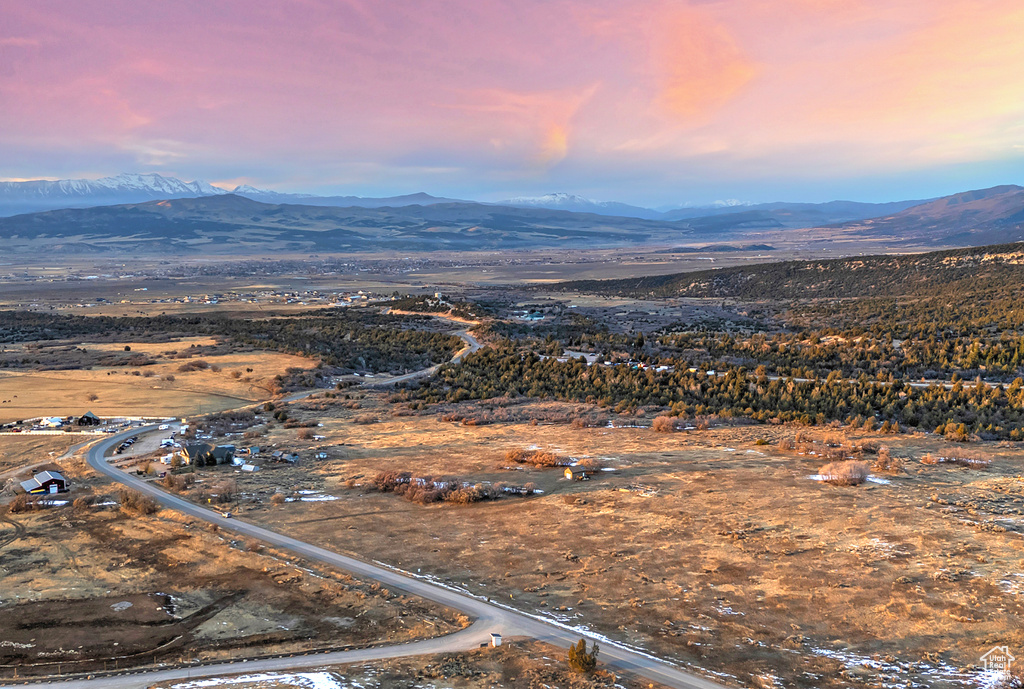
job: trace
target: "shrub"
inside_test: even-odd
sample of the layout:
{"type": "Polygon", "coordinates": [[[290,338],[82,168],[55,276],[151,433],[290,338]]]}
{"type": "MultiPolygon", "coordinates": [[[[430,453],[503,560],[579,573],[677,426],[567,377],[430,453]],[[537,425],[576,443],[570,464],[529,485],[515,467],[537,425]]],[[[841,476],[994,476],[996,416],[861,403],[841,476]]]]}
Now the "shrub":
{"type": "Polygon", "coordinates": [[[159,510],[159,505],[151,498],[137,491],[129,489],[122,489],[119,494],[120,509],[127,514],[139,516],[153,514],[159,510]]]}
{"type": "Polygon", "coordinates": [[[192,472],[185,474],[168,474],[160,481],[164,486],[176,491],[180,491],[188,488],[194,484],[195,476],[192,472]]]}
{"type": "Polygon", "coordinates": [[[389,470],[378,473],[373,480],[373,484],[379,491],[384,492],[395,489],[399,485],[408,483],[412,476],[407,472],[398,472],[389,470]]]}
{"type": "Polygon", "coordinates": [[[832,462],[822,467],[819,472],[825,481],[834,485],[849,486],[859,485],[865,481],[870,474],[870,468],[867,463],[855,460],[832,462]]]}
{"type": "Polygon", "coordinates": [[[944,464],[951,464],[968,468],[977,469],[982,469],[986,468],[991,464],[991,460],[984,457],[977,453],[963,450],[955,450],[945,455],[939,456],[928,453],[923,456],[921,460],[923,464],[931,465],[944,464]]]}
{"type": "Polygon", "coordinates": [[[592,648],[588,653],[586,640],[581,638],[578,644],[570,646],[567,658],[567,662],[571,671],[579,673],[591,673],[596,667],[599,650],[598,644],[595,641],[592,648]]]}
{"type": "Polygon", "coordinates": [[[298,438],[302,440],[309,440],[313,439],[314,433],[310,428],[301,428],[298,432],[298,438]]]}
{"type": "Polygon", "coordinates": [[[377,420],[376,416],[372,414],[362,414],[357,416],[353,419],[353,423],[363,425],[374,424],[377,420]]]}
{"type": "Polygon", "coordinates": [[[72,504],[73,511],[82,512],[87,510],[94,502],[95,498],[92,496],[82,496],[75,499],[72,504]]]}
{"type": "Polygon", "coordinates": [[[278,506],[285,504],[286,498],[283,493],[274,493],[270,499],[271,504],[278,506]]]}
{"type": "Polygon", "coordinates": [[[878,449],[876,459],[872,466],[872,471],[879,473],[896,474],[901,474],[904,470],[904,459],[900,457],[893,457],[888,447],[883,446],[878,449]]]}
{"type": "Polygon", "coordinates": [[[655,432],[669,433],[676,430],[676,419],[673,417],[665,415],[661,415],[653,419],[651,427],[655,432]]]}
{"type": "Polygon", "coordinates": [[[35,507],[34,502],[29,499],[28,495],[24,494],[20,494],[15,497],[8,505],[7,509],[9,513],[14,514],[26,512],[33,510],[35,507]]]}
{"type": "Polygon", "coordinates": [[[878,442],[870,440],[866,440],[861,442],[858,447],[860,451],[866,454],[872,454],[877,453],[881,446],[878,442]]]}
{"type": "Polygon", "coordinates": [[[970,433],[964,423],[961,423],[955,426],[952,422],[947,424],[944,431],[945,438],[953,442],[969,442],[971,438],[970,433]]]}
{"type": "Polygon", "coordinates": [[[474,503],[482,500],[486,498],[485,492],[475,486],[471,487],[461,488],[451,491],[444,495],[443,500],[455,504],[460,504],[464,505],[474,503]]]}
{"type": "Polygon", "coordinates": [[[549,451],[541,450],[530,450],[519,448],[515,448],[507,451],[505,455],[506,462],[522,464],[529,464],[540,467],[553,467],[568,465],[568,460],[549,451]]]}

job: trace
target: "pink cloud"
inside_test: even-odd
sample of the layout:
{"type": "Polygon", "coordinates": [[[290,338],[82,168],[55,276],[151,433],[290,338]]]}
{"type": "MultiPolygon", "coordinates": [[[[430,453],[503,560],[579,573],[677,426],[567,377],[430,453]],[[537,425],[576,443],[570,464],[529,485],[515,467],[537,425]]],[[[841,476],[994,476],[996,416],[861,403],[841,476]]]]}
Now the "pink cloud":
{"type": "Polygon", "coordinates": [[[899,0],[754,0],[671,2],[667,0],[442,0],[432,3],[309,0],[142,3],[125,0],[36,0],[0,8],[0,146],[31,145],[69,155],[80,148],[120,150],[143,165],[218,168],[228,177],[249,175],[247,167],[280,168],[280,178],[384,179],[400,170],[466,178],[549,179],[565,164],[669,170],[714,158],[738,175],[786,168],[853,170],[983,158],[1018,141],[1024,108],[1024,13],[1017,0],[899,0]]]}

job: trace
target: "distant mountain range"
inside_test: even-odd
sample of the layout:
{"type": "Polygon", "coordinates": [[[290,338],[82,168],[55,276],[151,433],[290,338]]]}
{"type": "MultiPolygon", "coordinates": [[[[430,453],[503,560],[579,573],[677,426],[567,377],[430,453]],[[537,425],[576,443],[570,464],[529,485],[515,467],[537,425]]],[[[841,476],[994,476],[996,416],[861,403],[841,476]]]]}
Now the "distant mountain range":
{"type": "Polygon", "coordinates": [[[1013,185],[1003,185],[986,189],[959,193],[914,206],[891,215],[842,224],[842,228],[852,234],[859,236],[894,238],[901,240],[941,240],[948,244],[966,246],[1024,241],[1024,187],[1013,185]]]}
{"type": "Polygon", "coordinates": [[[51,210],[0,217],[0,236],[11,250],[118,251],[237,252],[294,251],[411,251],[598,247],[724,243],[737,245],[769,238],[779,231],[804,227],[802,239],[872,239],[918,247],[963,246],[1024,240],[1024,187],[1009,185],[962,193],[933,200],[874,204],[840,201],[819,204],[785,203],[676,209],[662,212],[611,202],[598,202],[567,194],[511,199],[496,205],[440,198],[423,193],[383,198],[289,194],[241,186],[231,193],[202,181],[187,182],[155,174],[123,175],[95,180],[36,181],[0,184],[0,209],[52,206],[51,210]],[[130,203],[97,204],[127,197],[137,199],[130,203]]]}
{"type": "Polygon", "coordinates": [[[64,209],[0,218],[0,237],[7,251],[28,253],[44,251],[84,254],[102,252],[138,255],[250,255],[284,252],[458,251],[560,247],[570,248],[670,244],[702,240],[687,223],[658,221],[541,209],[514,208],[461,202],[374,208],[261,203],[233,193],[83,209],[64,209]]]}
{"type": "MultiPolygon", "coordinates": [[[[433,196],[424,192],[390,197],[328,196],[281,192],[241,184],[230,191],[199,180],[187,182],[153,173],[126,174],[94,180],[78,179],[52,181],[0,182],[0,217],[49,210],[130,204],[147,201],[222,195],[230,193],[265,203],[319,206],[376,208],[447,203],[476,203],[471,201],[433,196]]],[[[838,201],[818,204],[781,202],[762,204],[749,204],[733,201],[661,211],[613,201],[597,201],[566,193],[551,193],[536,197],[518,197],[487,205],[566,211],[651,220],[673,221],[714,216],[728,216],[718,221],[704,221],[709,229],[726,226],[761,228],[807,227],[861,220],[898,212],[923,202],[912,201],[878,204],[838,201]]]]}
{"type": "Polygon", "coordinates": [[[51,181],[41,180],[18,182],[0,182],[0,216],[5,216],[53,209],[110,205],[156,200],[192,197],[225,193],[225,191],[200,180],[187,182],[153,173],[149,174],[126,174],[94,180],[76,179],[51,181]]]}
{"type": "Polygon", "coordinates": [[[248,185],[241,185],[230,191],[212,185],[202,180],[188,182],[154,173],[141,174],[126,174],[94,180],[76,179],[49,181],[0,182],[0,217],[57,209],[80,208],[137,203],[153,200],[164,200],[222,195],[231,193],[267,203],[289,203],[320,206],[359,207],[371,207],[422,205],[455,201],[422,193],[383,198],[370,198],[354,196],[320,196],[308,194],[287,193],[258,189],[248,185]]]}
{"type": "Polygon", "coordinates": [[[544,208],[552,210],[560,210],[626,217],[632,217],[646,219],[662,219],[664,214],[655,210],[616,202],[604,202],[591,200],[577,195],[565,193],[551,193],[537,197],[517,197],[500,202],[495,205],[526,208],[544,208]]]}
{"type": "Polygon", "coordinates": [[[277,192],[269,190],[258,189],[248,185],[240,185],[230,192],[221,191],[221,193],[230,193],[265,203],[280,204],[284,203],[317,206],[377,208],[464,202],[460,200],[433,196],[424,192],[388,197],[330,196],[323,196],[307,194],[277,192]]]}

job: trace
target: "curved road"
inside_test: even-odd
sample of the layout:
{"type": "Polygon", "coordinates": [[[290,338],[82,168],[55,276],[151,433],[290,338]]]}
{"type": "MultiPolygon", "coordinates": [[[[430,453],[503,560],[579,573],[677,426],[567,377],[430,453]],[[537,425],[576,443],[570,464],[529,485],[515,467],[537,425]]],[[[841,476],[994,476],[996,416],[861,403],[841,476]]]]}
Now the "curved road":
{"type": "MultiPolygon", "coordinates": [[[[552,621],[536,618],[424,579],[333,552],[236,518],[225,518],[221,514],[164,491],[155,485],[109,465],[106,453],[127,437],[157,429],[152,425],[109,436],[88,450],[87,459],[90,466],[115,481],[152,497],[163,506],[231,531],[292,552],[305,559],[340,568],[359,576],[460,611],[474,620],[469,627],[450,635],[403,644],[344,651],[149,671],[90,679],[46,680],[29,684],[36,687],[63,687],[69,689],[94,689],[98,688],[137,689],[162,681],[228,675],[244,672],[289,671],[379,659],[467,650],[488,642],[493,631],[506,637],[525,636],[566,648],[580,639],[581,633],[552,621]]],[[[685,671],[671,663],[600,638],[602,663],[632,672],[677,689],[721,689],[722,685],[685,671]]],[[[466,329],[457,333],[467,344],[451,361],[457,361],[482,346],[466,329]]],[[[433,373],[437,366],[369,385],[393,384],[433,373]]]]}
{"type": "MultiPolygon", "coordinates": [[[[423,377],[428,377],[433,375],[442,364],[438,364],[428,368],[391,378],[386,380],[364,383],[362,387],[371,387],[391,385],[423,377]]],[[[454,355],[449,363],[457,363],[468,354],[477,351],[483,347],[468,330],[464,330],[453,333],[461,338],[467,345],[454,355]]]]}

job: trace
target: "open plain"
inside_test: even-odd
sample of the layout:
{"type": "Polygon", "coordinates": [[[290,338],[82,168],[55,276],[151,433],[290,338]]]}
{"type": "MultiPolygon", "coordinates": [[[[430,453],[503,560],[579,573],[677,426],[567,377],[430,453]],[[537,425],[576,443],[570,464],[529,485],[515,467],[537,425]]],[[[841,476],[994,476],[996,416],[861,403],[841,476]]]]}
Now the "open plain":
{"type": "MultiPolygon", "coordinates": [[[[262,445],[294,449],[304,458],[299,466],[266,465],[261,472],[246,475],[227,469],[209,470],[208,482],[226,471],[238,480],[237,510],[244,518],[341,552],[374,553],[374,559],[622,641],[746,684],[786,676],[789,686],[838,687],[889,675],[938,687],[956,687],[972,680],[974,660],[998,639],[1017,644],[1024,640],[1007,631],[1021,612],[1022,465],[1010,446],[986,451],[992,462],[986,470],[920,463],[926,452],[943,452],[943,442],[923,437],[853,433],[843,440],[884,446],[907,461],[898,474],[880,473],[862,486],[838,487],[813,479],[825,461],[825,433],[814,434],[804,452],[780,450],[799,431],[790,427],[737,426],[669,433],[653,432],[650,417],[608,418],[597,428],[570,423],[601,412],[588,406],[526,404],[504,407],[513,420],[476,425],[408,412],[372,393],[358,403],[318,398],[291,404],[293,418],[316,418],[324,440],[306,444],[281,426],[255,426],[262,445]],[[374,477],[386,470],[411,473],[411,477],[481,484],[536,485],[536,495],[505,497],[468,506],[417,504],[374,488],[374,477]],[[587,481],[566,481],[560,469],[509,464],[507,451],[537,447],[573,462],[592,460],[602,466],[587,481]],[[272,506],[267,496],[283,489],[289,501],[272,506]]],[[[461,411],[470,419],[482,409],[472,404],[461,411]]]]}

